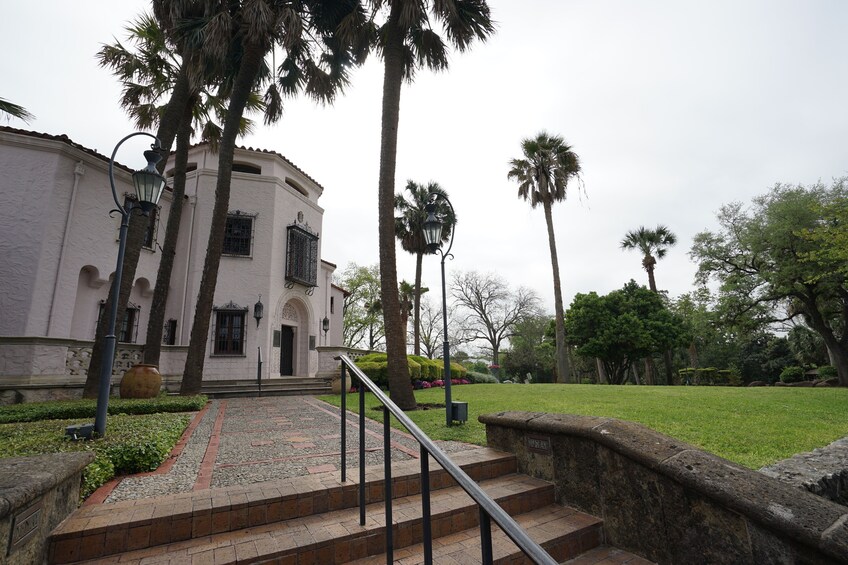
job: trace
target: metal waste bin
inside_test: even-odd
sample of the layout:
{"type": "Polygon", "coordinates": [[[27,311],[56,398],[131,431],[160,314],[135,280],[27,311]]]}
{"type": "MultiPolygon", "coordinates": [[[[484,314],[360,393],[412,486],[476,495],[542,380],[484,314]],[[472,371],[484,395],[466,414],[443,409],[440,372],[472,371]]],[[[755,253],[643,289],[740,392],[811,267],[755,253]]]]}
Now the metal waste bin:
{"type": "Polygon", "coordinates": [[[453,421],[466,422],[468,418],[468,406],[467,402],[452,402],[452,409],[451,416],[453,421]]]}

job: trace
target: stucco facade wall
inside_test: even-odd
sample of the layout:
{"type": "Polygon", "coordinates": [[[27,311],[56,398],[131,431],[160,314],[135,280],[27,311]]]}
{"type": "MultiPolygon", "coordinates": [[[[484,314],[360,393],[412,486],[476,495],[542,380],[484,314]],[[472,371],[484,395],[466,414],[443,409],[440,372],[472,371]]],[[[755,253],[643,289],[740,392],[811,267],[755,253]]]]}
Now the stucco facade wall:
{"type": "MultiPolygon", "coordinates": [[[[0,337],[56,338],[43,344],[0,343],[6,361],[0,360],[0,378],[48,375],[84,376],[84,353],[69,354],[62,340],[92,340],[101,301],[107,298],[117,257],[120,216],[108,214],[114,206],[108,179],[108,159],[62,138],[16,133],[0,130],[0,166],[9,173],[0,178],[0,254],[7,262],[0,270],[0,337]]],[[[324,189],[281,156],[271,152],[236,149],[235,163],[261,168],[261,173],[233,172],[229,210],[254,215],[251,257],[222,256],[214,302],[215,306],[235,305],[247,309],[244,356],[215,356],[213,339],[214,315],[206,343],[205,380],[256,378],[257,348],[262,349],[263,377],[280,376],[280,349],[273,338],[283,325],[295,326],[296,376],[314,376],[318,369],[318,353],[309,346],[338,345],[342,343],[342,290],[331,287],[334,265],[320,260],[323,210],[317,202],[324,189]],[[318,287],[312,288],[285,282],[287,226],[296,222],[318,235],[318,287]],[[266,313],[258,326],[253,318],[253,306],[261,298],[266,313]],[[325,315],[330,318],[330,329],[325,338],[321,324],[325,315]]],[[[183,212],[165,318],[178,321],[175,348],[164,350],[161,363],[162,374],[179,375],[189,339],[205,258],[217,182],[217,155],[203,145],[191,149],[183,212]]],[[[140,308],[135,344],[127,344],[128,350],[142,350],[157,272],[172,195],[167,191],[162,199],[153,249],[142,249],[130,301],[140,308]]],[[[133,190],[129,171],[116,167],[115,175],[119,199],[133,190]]],[[[122,148],[118,156],[134,159],[133,148],[122,148]]]]}

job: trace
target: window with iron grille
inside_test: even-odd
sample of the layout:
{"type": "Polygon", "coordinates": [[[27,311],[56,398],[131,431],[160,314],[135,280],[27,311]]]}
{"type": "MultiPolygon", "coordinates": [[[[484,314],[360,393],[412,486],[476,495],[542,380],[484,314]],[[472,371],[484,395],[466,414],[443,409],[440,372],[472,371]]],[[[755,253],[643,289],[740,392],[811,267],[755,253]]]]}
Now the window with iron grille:
{"type": "MultiPolygon", "coordinates": [[[[117,341],[123,343],[135,343],[137,338],[139,319],[140,307],[134,304],[130,303],[125,312],[123,322],[120,328],[116,328],[117,332],[117,341]]],[[[100,301],[97,322],[98,326],[103,315],[108,315],[105,311],[105,301],[100,301]]]]}
{"type": "Polygon", "coordinates": [[[215,311],[215,324],[213,330],[214,347],[213,351],[215,355],[244,355],[245,338],[244,333],[246,314],[246,309],[233,310],[229,309],[220,309],[215,311]]]}
{"type": "Polygon", "coordinates": [[[160,206],[156,206],[150,211],[148,219],[148,224],[145,232],[143,244],[144,247],[150,249],[155,249],[156,237],[160,206]]]}
{"type": "Polygon", "coordinates": [[[317,286],[318,236],[298,225],[288,225],[286,268],[286,280],[312,287],[317,286]]]}
{"type": "Polygon", "coordinates": [[[226,223],[222,253],[226,255],[245,256],[251,256],[253,233],[253,225],[254,217],[240,212],[235,212],[228,215],[226,223]]]}
{"type": "Polygon", "coordinates": [[[166,323],[164,327],[163,336],[163,344],[168,345],[175,345],[176,341],[177,319],[169,319],[166,323]]]}

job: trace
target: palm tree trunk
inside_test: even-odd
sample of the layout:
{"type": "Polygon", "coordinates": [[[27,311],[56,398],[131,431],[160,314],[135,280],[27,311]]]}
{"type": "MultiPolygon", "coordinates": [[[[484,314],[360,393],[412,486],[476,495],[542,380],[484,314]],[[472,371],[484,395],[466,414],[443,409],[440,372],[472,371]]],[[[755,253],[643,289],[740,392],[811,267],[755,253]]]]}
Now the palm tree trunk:
{"type": "Polygon", "coordinates": [[[143,359],[146,364],[159,365],[164,319],[180,224],[183,206],[186,178],[186,171],[190,144],[192,113],[195,101],[192,97],[186,105],[183,118],[177,137],[174,171],[172,201],[164,239],[147,329],[143,359]]]}
{"type": "Polygon", "coordinates": [[[401,2],[394,2],[386,27],[386,43],[384,49],[384,60],[385,64],[382,109],[380,168],[378,185],[379,245],[380,269],[387,356],[388,381],[391,399],[403,410],[411,410],[417,406],[409,375],[405,348],[406,332],[402,325],[398,291],[395,244],[394,193],[400,97],[403,74],[403,40],[399,24],[401,2]]]}
{"type": "MultiPolygon", "coordinates": [[[[135,213],[130,220],[128,228],[125,254],[123,264],[122,284],[119,293],[117,328],[121,328],[132,287],[135,280],[135,274],[144,239],[148,218],[135,213]]],[[[162,159],[157,166],[161,174],[165,169],[170,149],[180,123],[181,117],[189,96],[189,82],[186,69],[182,69],[173,88],[169,102],[156,135],[160,141],[162,159]]],[[[101,372],[102,352],[105,342],[108,320],[101,319],[97,327],[83,394],[84,398],[96,398],[99,390],[99,377],[101,372]]],[[[111,292],[104,311],[110,312],[112,296],[111,292]]]]}
{"type": "Polygon", "coordinates": [[[219,163],[213,212],[203,272],[198,295],[186,362],[180,391],[180,395],[191,395],[200,393],[213,303],[223,245],[225,227],[229,205],[232,168],[235,146],[243,113],[257,76],[266,50],[259,44],[251,42],[245,46],[238,72],[236,76],[219,147],[219,163]]]}
{"type": "Polygon", "coordinates": [[[566,349],[565,339],[564,314],[559,268],[553,224],[551,203],[546,200],[543,204],[549,240],[553,277],[555,303],[556,353],[558,382],[571,383],[571,378],[566,349]]]}
{"type": "Polygon", "coordinates": [[[415,284],[414,291],[415,291],[413,308],[414,338],[413,351],[415,356],[420,356],[420,311],[421,285],[423,253],[416,253],[416,263],[415,284]]]}

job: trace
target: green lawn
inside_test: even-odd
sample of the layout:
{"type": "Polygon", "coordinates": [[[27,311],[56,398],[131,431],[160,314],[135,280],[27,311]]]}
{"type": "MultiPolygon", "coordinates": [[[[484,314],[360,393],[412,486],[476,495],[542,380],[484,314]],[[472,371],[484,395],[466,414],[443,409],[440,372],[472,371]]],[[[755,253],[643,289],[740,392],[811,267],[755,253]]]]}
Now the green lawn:
{"type": "MultiPolygon", "coordinates": [[[[409,412],[409,417],[433,439],[454,440],[485,445],[485,428],[476,419],[481,414],[513,410],[603,416],[638,422],[660,432],[692,444],[750,468],[756,469],[798,453],[821,447],[848,434],[848,389],[820,388],[655,387],[539,384],[535,385],[476,385],[453,386],[453,400],[468,402],[469,422],[446,428],[444,408],[409,412]]],[[[418,403],[444,403],[444,389],[416,390],[418,403]]],[[[378,420],[382,416],[373,409],[377,402],[368,394],[368,416],[378,420]]],[[[358,395],[349,394],[348,408],[354,410],[358,407],[358,395]]],[[[339,406],[341,396],[324,396],[323,400],[339,406]]]]}

